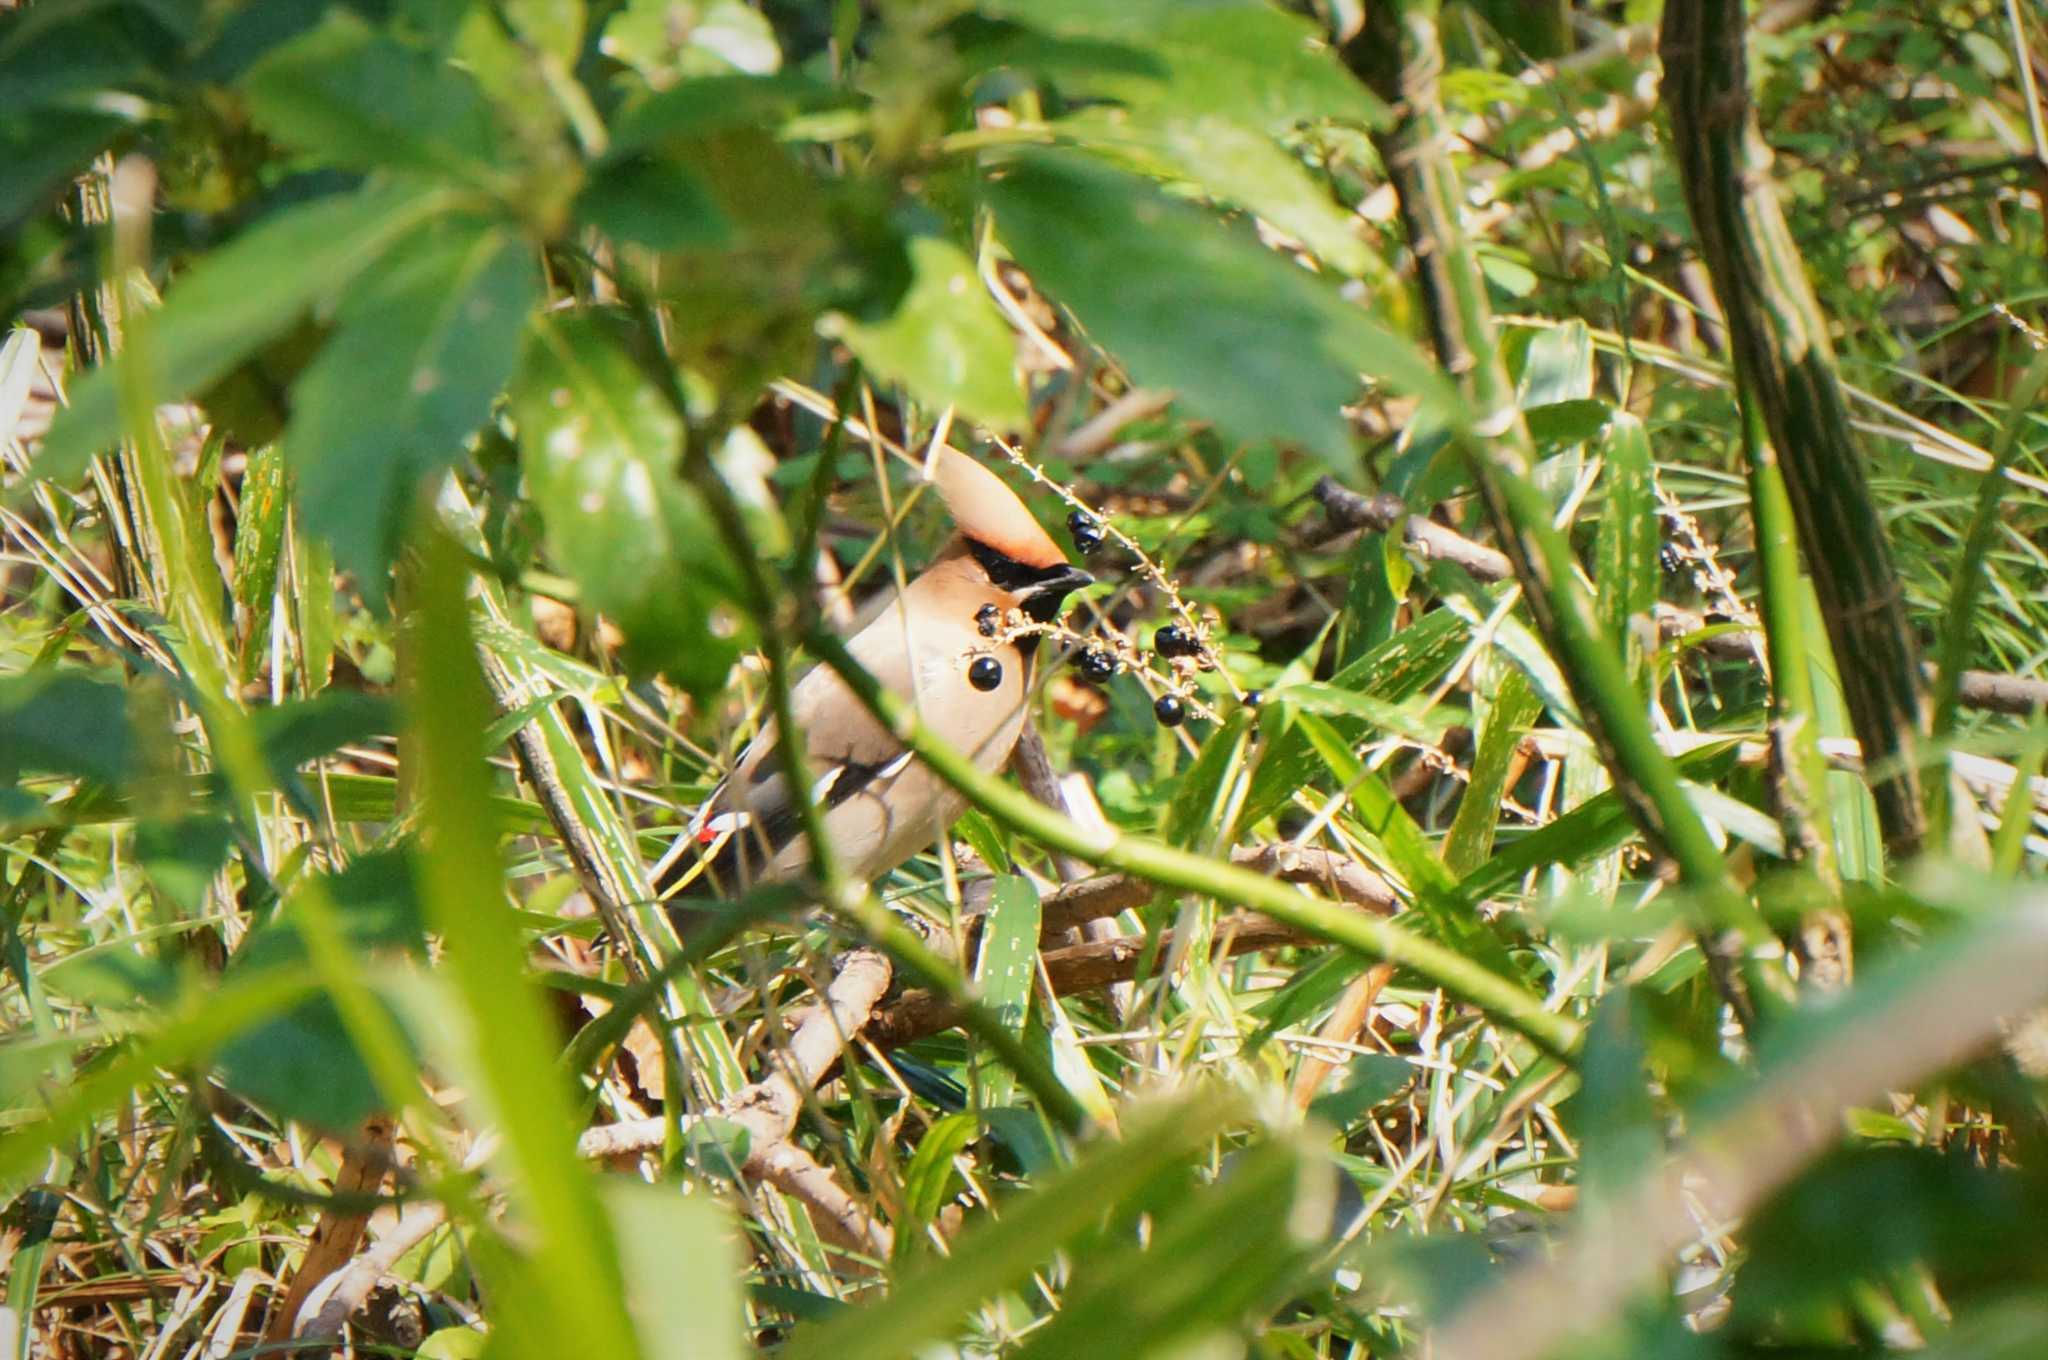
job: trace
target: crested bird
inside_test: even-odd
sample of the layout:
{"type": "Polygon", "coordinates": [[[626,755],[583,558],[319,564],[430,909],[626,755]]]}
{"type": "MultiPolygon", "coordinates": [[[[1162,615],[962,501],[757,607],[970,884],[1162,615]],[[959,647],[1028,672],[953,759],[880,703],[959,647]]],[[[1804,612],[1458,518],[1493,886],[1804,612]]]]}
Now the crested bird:
{"type": "MultiPolygon", "coordinates": [[[[941,444],[925,468],[957,529],[929,567],[908,582],[848,643],[847,649],[882,685],[910,703],[929,729],[991,774],[1006,765],[1022,731],[1037,634],[1012,636],[1004,623],[1012,610],[1037,623],[1051,623],[1068,594],[1093,580],[1070,562],[1014,492],[991,471],[966,454],[941,444]]],[[[864,706],[835,670],[818,664],[792,686],[790,715],[802,733],[811,797],[842,873],[869,884],[936,840],[964,811],[967,800],[904,747],[864,706]]],[[[733,899],[756,885],[796,878],[812,858],[771,719],[763,725],[656,870],[663,897],[733,899]]]]}

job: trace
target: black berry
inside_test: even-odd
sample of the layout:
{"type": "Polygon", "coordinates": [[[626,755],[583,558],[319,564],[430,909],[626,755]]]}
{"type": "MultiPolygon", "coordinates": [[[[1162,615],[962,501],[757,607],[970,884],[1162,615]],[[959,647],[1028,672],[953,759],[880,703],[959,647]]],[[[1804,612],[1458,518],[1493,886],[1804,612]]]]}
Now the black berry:
{"type": "Polygon", "coordinates": [[[1099,522],[1085,511],[1075,510],[1067,517],[1067,527],[1077,550],[1085,556],[1093,553],[1101,547],[1104,538],[1099,522]]]}
{"type": "Polygon", "coordinates": [[[994,690],[1002,683],[1003,671],[1002,664],[993,657],[983,656],[974,660],[969,667],[968,676],[970,683],[978,690],[985,692],[994,690]]]}
{"type": "Polygon", "coordinates": [[[985,637],[994,637],[999,629],[1000,613],[996,605],[990,603],[981,605],[974,616],[979,633],[985,637]]]}
{"type": "Polygon", "coordinates": [[[1115,658],[1103,650],[1091,648],[1080,655],[1077,664],[1083,675],[1088,679],[1099,683],[1108,680],[1116,673],[1117,665],[1115,658]]]}
{"type": "Polygon", "coordinates": [[[1168,694],[1162,696],[1155,702],[1154,709],[1156,719],[1162,725],[1168,727],[1178,727],[1185,719],[1185,710],[1182,702],[1176,695],[1168,694]]]}
{"type": "Polygon", "coordinates": [[[1155,632],[1153,642],[1155,650],[1161,655],[1169,658],[1199,655],[1202,646],[1192,633],[1178,625],[1165,625],[1155,632]]]}
{"type": "Polygon", "coordinates": [[[1263,701],[1263,690],[1253,689],[1245,692],[1241,701],[1246,708],[1257,708],[1263,701]]]}

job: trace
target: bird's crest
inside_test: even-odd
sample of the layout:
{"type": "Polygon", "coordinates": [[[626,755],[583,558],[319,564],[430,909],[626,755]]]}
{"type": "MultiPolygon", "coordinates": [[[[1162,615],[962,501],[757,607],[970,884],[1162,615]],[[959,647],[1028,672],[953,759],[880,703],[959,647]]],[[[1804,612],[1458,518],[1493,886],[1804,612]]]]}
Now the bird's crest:
{"type": "Polygon", "coordinates": [[[963,536],[1024,566],[1043,569],[1066,564],[1068,559],[1020,499],[1000,478],[973,458],[941,443],[926,461],[925,474],[934,485],[963,536]]]}

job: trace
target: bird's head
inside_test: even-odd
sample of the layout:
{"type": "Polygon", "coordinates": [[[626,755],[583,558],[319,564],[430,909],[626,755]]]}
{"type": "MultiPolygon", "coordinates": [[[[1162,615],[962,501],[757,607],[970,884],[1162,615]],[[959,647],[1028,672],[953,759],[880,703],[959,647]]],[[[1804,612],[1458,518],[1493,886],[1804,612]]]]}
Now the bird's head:
{"type": "Polygon", "coordinates": [[[993,586],[1016,597],[1020,609],[1041,623],[1052,621],[1066,595],[1093,582],[1090,574],[1073,566],[1015,493],[996,475],[969,456],[941,444],[925,468],[960,531],[965,546],[993,586]]]}

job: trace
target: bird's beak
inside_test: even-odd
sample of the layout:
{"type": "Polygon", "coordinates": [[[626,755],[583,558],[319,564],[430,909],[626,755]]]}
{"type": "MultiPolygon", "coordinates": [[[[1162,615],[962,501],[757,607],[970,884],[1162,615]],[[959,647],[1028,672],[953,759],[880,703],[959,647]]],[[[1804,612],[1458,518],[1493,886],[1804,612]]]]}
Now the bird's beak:
{"type": "Polygon", "coordinates": [[[1092,584],[1095,578],[1089,573],[1073,566],[1065,566],[1060,573],[1041,584],[1039,589],[1061,597],[1092,584]]]}
{"type": "Polygon", "coordinates": [[[1025,613],[1041,622],[1050,622],[1059,610],[1065,597],[1072,592],[1092,583],[1094,578],[1088,573],[1072,566],[1063,566],[1058,570],[1037,579],[1022,596],[1021,601],[1025,613]]]}

